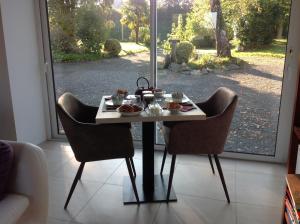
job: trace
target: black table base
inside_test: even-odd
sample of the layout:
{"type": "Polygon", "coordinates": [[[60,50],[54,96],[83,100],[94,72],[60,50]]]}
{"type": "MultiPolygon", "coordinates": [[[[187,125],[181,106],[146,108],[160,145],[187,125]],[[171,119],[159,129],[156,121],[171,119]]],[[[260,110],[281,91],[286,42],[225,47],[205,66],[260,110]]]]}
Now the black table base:
{"type": "MultiPolygon", "coordinates": [[[[167,193],[169,176],[154,175],[154,142],[155,126],[155,122],[142,122],[143,158],[143,176],[136,176],[136,185],[139,197],[140,203],[155,202],[166,202],[167,193]]],[[[132,185],[129,177],[125,177],[123,185],[123,200],[124,204],[128,204],[137,203],[132,189],[132,185]]],[[[178,201],[172,188],[169,201],[178,201]]]]}
{"type": "MultiPolygon", "coordinates": [[[[168,185],[169,176],[167,175],[155,175],[154,178],[154,192],[151,194],[146,194],[143,187],[143,180],[142,176],[137,176],[136,179],[136,184],[139,197],[140,203],[161,202],[166,202],[167,191],[168,185]]],[[[137,204],[136,199],[133,191],[131,182],[129,177],[124,177],[123,188],[123,200],[124,204],[137,204]]],[[[174,202],[178,200],[177,199],[174,191],[172,187],[170,195],[170,202],[174,202]]]]}

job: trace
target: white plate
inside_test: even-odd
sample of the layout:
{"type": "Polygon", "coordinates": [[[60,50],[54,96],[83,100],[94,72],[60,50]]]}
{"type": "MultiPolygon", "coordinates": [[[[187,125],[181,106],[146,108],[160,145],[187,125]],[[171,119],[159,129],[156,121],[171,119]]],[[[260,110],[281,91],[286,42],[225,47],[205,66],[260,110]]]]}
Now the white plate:
{"type": "Polygon", "coordinates": [[[136,99],[136,96],[134,95],[127,95],[126,99],[128,100],[132,100],[136,99]]]}
{"type": "Polygon", "coordinates": [[[180,112],[180,110],[184,107],[182,106],[181,106],[177,109],[167,109],[169,110],[171,114],[175,114],[180,112]]]}
{"type": "Polygon", "coordinates": [[[117,108],[117,112],[118,112],[123,116],[129,117],[132,116],[136,116],[141,115],[139,114],[143,111],[141,110],[142,111],[132,112],[121,112],[120,113],[119,108],[117,108]]]}
{"type": "MultiPolygon", "coordinates": [[[[106,102],[105,100],[105,105],[110,106],[116,106],[114,105],[112,100],[107,100],[106,102]]],[[[120,103],[120,105],[121,105],[121,104],[120,103]]]]}
{"type": "MultiPolygon", "coordinates": [[[[176,101],[176,102],[181,103],[185,103],[189,102],[189,99],[185,97],[184,97],[181,102],[176,101]]],[[[171,98],[165,98],[165,101],[168,102],[174,102],[173,99],[174,98],[169,97],[171,98]]]]}

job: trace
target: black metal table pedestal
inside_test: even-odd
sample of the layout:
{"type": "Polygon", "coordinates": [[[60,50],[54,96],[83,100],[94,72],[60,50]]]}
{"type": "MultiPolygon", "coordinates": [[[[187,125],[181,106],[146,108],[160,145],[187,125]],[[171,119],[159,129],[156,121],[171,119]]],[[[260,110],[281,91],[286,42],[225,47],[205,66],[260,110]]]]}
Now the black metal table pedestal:
{"type": "MultiPolygon", "coordinates": [[[[142,127],[143,154],[143,176],[136,176],[136,184],[139,197],[141,203],[154,202],[166,202],[167,191],[168,185],[169,175],[154,175],[154,142],[155,126],[155,122],[143,122],[142,127]]],[[[133,192],[131,183],[129,177],[124,177],[123,190],[123,200],[124,204],[130,204],[137,203],[133,192]]],[[[177,199],[174,191],[171,188],[170,201],[177,201],[177,199]]]]}

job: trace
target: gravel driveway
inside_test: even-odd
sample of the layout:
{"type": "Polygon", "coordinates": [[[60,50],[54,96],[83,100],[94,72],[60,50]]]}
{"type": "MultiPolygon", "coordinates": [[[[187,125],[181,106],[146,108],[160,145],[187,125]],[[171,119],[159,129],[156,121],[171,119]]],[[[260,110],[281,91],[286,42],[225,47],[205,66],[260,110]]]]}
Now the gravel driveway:
{"type": "MultiPolygon", "coordinates": [[[[235,114],[225,151],[241,152],[268,155],[274,155],[281,90],[284,60],[275,58],[256,58],[252,57],[243,59],[250,63],[237,70],[217,72],[204,75],[188,75],[172,73],[168,70],[158,70],[158,86],[169,91],[180,90],[187,94],[190,98],[197,102],[205,99],[209,96],[220,86],[225,86],[237,92],[239,99],[237,110],[235,114]]],[[[107,59],[95,62],[75,63],[60,63],[54,65],[55,82],[57,97],[67,91],[72,92],[84,102],[89,104],[98,106],[101,99],[101,95],[110,94],[117,88],[127,88],[131,94],[136,88],[136,80],[140,74],[149,74],[149,53],[140,53],[140,54],[128,56],[120,58],[107,59]]],[[[141,135],[140,130],[140,126],[136,125],[133,131],[135,137],[139,139],[141,135]]]]}

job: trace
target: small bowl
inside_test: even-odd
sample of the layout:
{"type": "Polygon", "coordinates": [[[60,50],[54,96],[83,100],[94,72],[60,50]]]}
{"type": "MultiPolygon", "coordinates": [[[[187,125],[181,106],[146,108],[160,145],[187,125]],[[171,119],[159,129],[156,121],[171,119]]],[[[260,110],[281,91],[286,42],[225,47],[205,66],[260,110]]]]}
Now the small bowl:
{"type": "Polygon", "coordinates": [[[163,98],[165,93],[166,92],[161,89],[155,89],[154,91],[153,89],[153,93],[155,97],[156,98],[163,98]]]}

